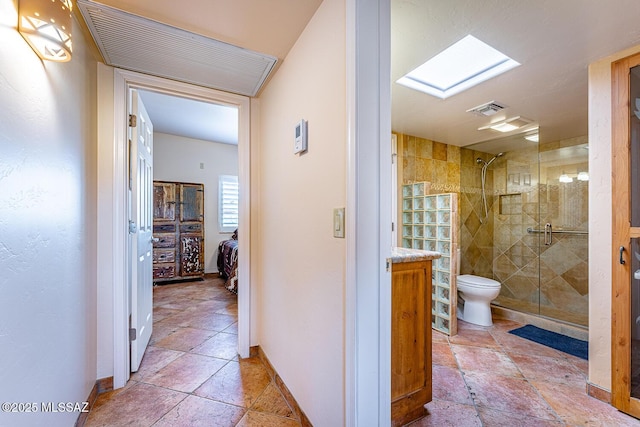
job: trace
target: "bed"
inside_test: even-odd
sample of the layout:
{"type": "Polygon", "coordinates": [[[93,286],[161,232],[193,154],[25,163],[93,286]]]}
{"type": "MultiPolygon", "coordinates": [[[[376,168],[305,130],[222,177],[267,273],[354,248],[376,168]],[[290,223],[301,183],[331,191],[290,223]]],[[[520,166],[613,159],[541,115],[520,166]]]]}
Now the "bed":
{"type": "Polygon", "coordinates": [[[237,294],[237,289],[238,247],[238,230],[236,229],[232,235],[231,239],[225,240],[219,243],[217,263],[219,274],[225,281],[225,287],[233,293],[237,294]]]}

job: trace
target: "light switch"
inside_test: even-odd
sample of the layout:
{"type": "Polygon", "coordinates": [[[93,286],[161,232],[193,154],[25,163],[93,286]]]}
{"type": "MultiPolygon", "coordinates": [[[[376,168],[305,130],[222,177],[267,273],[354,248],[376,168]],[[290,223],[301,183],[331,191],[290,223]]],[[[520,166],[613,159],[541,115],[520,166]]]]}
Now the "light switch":
{"type": "Polygon", "coordinates": [[[335,208],[333,211],[334,235],[334,237],[339,238],[344,238],[345,236],[344,232],[345,224],[345,208],[335,208]]]}

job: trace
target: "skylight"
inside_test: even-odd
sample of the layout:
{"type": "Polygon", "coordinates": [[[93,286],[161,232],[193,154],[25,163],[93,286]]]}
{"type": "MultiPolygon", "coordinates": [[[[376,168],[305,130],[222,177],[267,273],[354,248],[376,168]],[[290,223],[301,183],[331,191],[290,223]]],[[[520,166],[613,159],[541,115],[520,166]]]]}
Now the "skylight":
{"type": "Polygon", "coordinates": [[[520,64],[492,47],[472,36],[468,35],[401,78],[396,82],[410,88],[444,99],[476,85],[520,65],[520,64]]]}

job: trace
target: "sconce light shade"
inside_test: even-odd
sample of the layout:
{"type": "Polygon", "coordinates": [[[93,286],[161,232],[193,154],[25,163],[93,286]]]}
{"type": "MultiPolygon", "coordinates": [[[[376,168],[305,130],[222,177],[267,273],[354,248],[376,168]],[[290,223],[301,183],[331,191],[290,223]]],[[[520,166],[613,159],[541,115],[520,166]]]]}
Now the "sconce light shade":
{"type": "Polygon", "coordinates": [[[42,59],[60,62],[65,62],[71,60],[72,48],[71,34],[72,22],[72,0],[19,0],[19,17],[18,30],[27,42],[42,59]]]}

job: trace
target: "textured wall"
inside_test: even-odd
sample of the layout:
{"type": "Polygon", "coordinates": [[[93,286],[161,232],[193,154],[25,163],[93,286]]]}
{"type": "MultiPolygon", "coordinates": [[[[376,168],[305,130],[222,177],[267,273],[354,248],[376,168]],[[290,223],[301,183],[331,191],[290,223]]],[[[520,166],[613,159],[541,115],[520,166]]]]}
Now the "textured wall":
{"type": "MultiPolygon", "coordinates": [[[[16,1],[0,0],[0,162],[0,402],[81,402],[87,399],[96,379],[96,182],[95,123],[96,63],[87,51],[87,44],[74,22],[74,51],[71,63],[42,62],[15,29],[17,21],[16,1]]],[[[38,413],[0,413],[0,426],[73,426],[79,413],[38,413]]]]}

